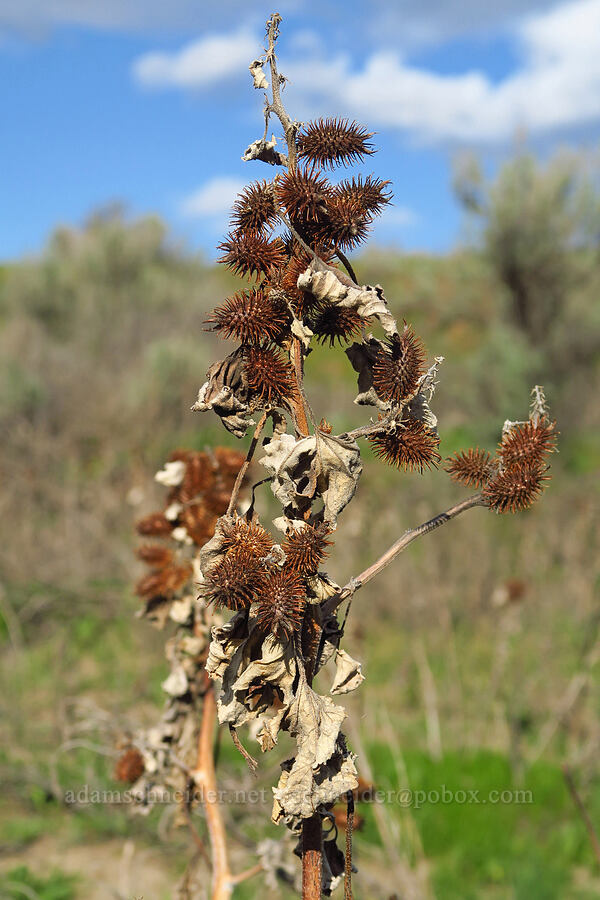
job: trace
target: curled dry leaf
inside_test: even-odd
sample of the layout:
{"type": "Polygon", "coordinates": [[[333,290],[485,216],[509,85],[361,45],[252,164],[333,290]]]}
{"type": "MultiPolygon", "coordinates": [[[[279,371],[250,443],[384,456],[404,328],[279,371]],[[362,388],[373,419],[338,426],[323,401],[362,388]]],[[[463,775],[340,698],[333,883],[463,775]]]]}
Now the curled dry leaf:
{"type": "Polygon", "coordinates": [[[297,286],[300,290],[311,293],[319,301],[327,301],[343,308],[354,309],[363,319],[376,318],[390,337],[398,332],[396,321],[389,311],[383,290],[379,285],[358,287],[351,279],[342,272],[331,268],[318,259],[313,259],[305,271],[298,277],[297,286]]]}
{"type": "Polygon", "coordinates": [[[264,63],[259,59],[253,60],[249,67],[250,72],[252,76],[255,89],[268,89],[269,86],[265,75],[262,68],[264,63]]]}
{"type": "Polygon", "coordinates": [[[431,409],[430,404],[434,394],[437,383],[436,379],[439,366],[444,360],[444,356],[435,357],[434,362],[425,374],[420,378],[418,389],[415,395],[406,406],[411,417],[424,425],[431,431],[437,433],[437,418],[431,409]]]}
{"type": "Polygon", "coordinates": [[[205,411],[212,410],[220,417],[225,428],[239,438],[243,437],[248,429],[254,422],[250,416],[251,410],[251,394],[244,369],[243,348],[239,348],[223,360],[212,365],[207,372],[207,382],[200,388],[196,402],[191,407],[193,411],[205,411]]]}
{"type": "Polygon", "coordinates": [[[277,142],[273,134],[270,141],[262,138],[258,139],[251,143],[241,157],[242,161],[260,160],[271,165],[278,165],[287,166],[287,157],[275,149],[277,142]]]}
{"type": "Polygon", "coordinates": [[[362,469],[359,448],[355,441],[348,438],[321,434],[297,440],[291,435],[285,433],[275,437],[265,445],[265,456],[258,461],[273,475],[272,486],[273,493],[283,506],[285,515],[289,519],[303,519],[318,497],[323,499],[323,520],[331,525],[335,525],[338,516],[354,495],[362,469]]]}
{"type": "Polygon", "coordinates": [[[291,644],[281,644],[273,635],[264,636],[257,627],[256,619],[243,612],[237,614],[226,624],[213,630],[206,670],[212,678],[219,677],[223,680],[217,701],[219,722],[232,724],[236,728],[266,713],[288,705],[293,698],[293,684],[297,674],[297,664],[291,644]]]}
{"type": "Polygon", "coordinates": [[[356,689],[364,680],[361,663],[354,659],[344,650],[337,649],[335,655],[336,672],[333,684],[330,691],[332,695],[347,693],[356,689]]]}
{"type": "Polygon", "coordinates": [[[358,405],[367,405],[374,406],[385,412],[390,411],[391,403],[379,397],[373,385],[373,367],[379,355],[384,349],[383,343],[372,337],[367,340],[359,343],[354,343],[344,351],[358,375],[358,388],[359,392],[353,402],[358,405]]]}
{"type": "Polygon", "coordinates": [[[276,822],[283,820],[287,823],[295,817],[308,818],[323,804],[331,803],[346,791],[354,789],[358,783],[353,755],[347,750],[340,726],[346,715],[345,710],[327,697],[320,696],[302,679],[292,703],[283,719],[282,728],[290,732],[297,742],[297,752],[294,758],[285,762],[278,785],[274,790],[274,805],[272,818],[276,822]]]}

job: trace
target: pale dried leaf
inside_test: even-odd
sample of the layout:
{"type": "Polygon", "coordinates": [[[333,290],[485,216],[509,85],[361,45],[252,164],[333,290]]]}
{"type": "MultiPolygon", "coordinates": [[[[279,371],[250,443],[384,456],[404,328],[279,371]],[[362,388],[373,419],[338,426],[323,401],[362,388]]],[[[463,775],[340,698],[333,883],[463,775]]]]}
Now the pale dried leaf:
{"type": "Polygon", "coordinates": [[[259,59],[256,59],[248,66],[253,79],[255,89],[268,89],[269,86],[262,67],[265,63],[259,59]]]}
{"type": "Polygon", "coordinates": [[[361,663],[355,660],[344,650],[337,649],[335,656],[336,673],[333,684],[330,691],[331,695],[347,693],[356,689],[364,680],[361,663]]]}
{"type": "Polygon", "coordinates": [[[436,378],[439,366],[445,358],[440,356],[435,358],[434,362],[427,372],[421,377],[416,394],[408,404],[407,407],[411,417],[420,421],[428,428],[437,433],[437,418],[430,408],[430,404],[434,394],[437,383],[436,378]]]}
{"type": "Polygon", "coordinates": [[[165,463],[164,467],[155,474],[155,481],[165,486],[172,487],[179,486],[183,480],[186,469],[186,463],[180,460],[165,463]]]}
{"type": "Polygon", "coordinates": [[[283,434],[265,444],[265,455],[259,462],[274,476],[271,484],[273,492],[284,508],[285,516],[290,519],[302,519],[315,500],[322,498],[324,506],[323,519],[331,525],[335,525],[337,517],[354,495],[362,467],[358,445],[349,438],[322,434],[296,440],[291,435],[283,434]]]}
{"type": "Polygon", "coordinates": [[[344,740],[340,736],[340,726],[346,714],[344,709],[327,697],[321,697],[303,679],[289,708],[282,726],[297,739],[297,753],[287,771],[283,770],[278,787],[274,789],[275,806],[273,814],[276,820],[297,817],[309,818],[321,804],[333,802],[341,794],[356,787],[357,783],[356,770],[351,756],[346,749],[344,740]]]}
{"type": "Polygon", "coordinates": [[[185,672],[182,666],[178,666],[173,670],[165,681],[161,685],[163,691],[171,696],[176,697],[182,696],[187,692],[189,685],[185,672]]]}
{"type": "Polygon", "coordinates": [[[298,278],[297,285],[299,289],[310,293],[319,301],[327,301],[341,307],[355,310],[362,318],[376,318],[386,333],[390,336],[398,332],[396,321],[389,311],[381,285],[357,287],[344,273],[330,267],[318,258],[312,260],[309,266],[298,278]]]}
{"type": "Polygon", "coordinates": [[[251,411],[258,407],[253,403],[244,368],[242,348],[239,348],[224,359],[214,364],[207,371],[207,382],[200,388],[197,399],[191,408],[194,411],[207,411],[212,410],[220,417],[225,428],[239,438],[243,436],[254,421],[250,416],[251,411]]]}
{"type": "Polygon", "coordinates": [[[304,349],[308,349],[311,340],[314,335],[310,328],[304,325],[302,321],[294,317],[292,321],[291,328],[292,335],[301,341],[304,349]]]}
{"type": "Polygon", "coordinates": [[[188,594],[180,600],[176,600],[172,603],[169,615],[172,620],[179,624],[184,624],[189,621],[192,611],[194,598],[188,594]]]}
{"type": "Polygon", "coordinates": [[[263,636],[257,627],[255,619],[239,612],[231,621],[222,627],[213,629],[213,636],[205,669],[212,678],[221,677],[222,683],[217,700],[219,723],[227,722],[237,727],[263,715],[277,705],[288,706],[293,698],[293,684],[297,674],[297,664],[292,646],[282,644],[272,635],[263,636]]]}
{"type": "Polygon", "coordinates": [[[277,142],[273,134],[270,141],[261,138],[256,140],[250,144],[240,159],[244,161],[260,160],[269,164],[287,166],[287,156],[279,152],[275,148],[277,142]]]}
{"type": "Polygon", "coordinates": [[[144,607],[135,613],[137,617],[148,619],[155,628],[162,630],[169,618],[169,614],[172,602],[172,600],[161,596],[155,596],[146,601],[144,607]]]}

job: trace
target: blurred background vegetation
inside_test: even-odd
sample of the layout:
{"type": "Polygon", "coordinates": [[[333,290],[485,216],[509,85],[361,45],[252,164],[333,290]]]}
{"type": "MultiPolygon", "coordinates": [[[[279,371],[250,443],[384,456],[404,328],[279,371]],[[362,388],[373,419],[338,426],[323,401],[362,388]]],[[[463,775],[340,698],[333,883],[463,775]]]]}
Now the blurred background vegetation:
{"type": "MultiPolygon", "coordinates": [[[[560,432],[560,454],[553,458],[553,479],[543,500],[525,515],[499,517],[481,508],[416,544],[355,599],[346,649],[362,660],[367,681],[350,701],[349,735],[363,776],[385,790],[531,790],[530,804],[358,805],[364,826],[357,836],[356,898],[590,898],[600,896],[600,872],[583,823],[566,788],[560,765],[568,762],[592,821],[600,823],[599,631],[597,545],[599,514],[600,193],[597,167],[579,156],[558,156],[544,166],[522,153],[487,181],[474,159],[462,159],[456,169],[456,190],[465,208],[472,245],[440,258],[371,250],[354,261],[360,281],[383,284],[394,314],[415,326],[432,355],[445,356],[435,400],[443,456],[466,446],[494,447],[504,420],[525,418],[532,384],[543,384],[560,432]]],[[[0,505],[0,634],[2,661],[0,780],[0,897],[167,898],[192,852],[188,834],[170,829],[168,809],[141,820],[116,806],[66,806],[65,790],[114,787],[115,737],[122,731],[152,724],[162,701],[164,635],[136,618],[133,520],[154,509],[160,495],[151,477],[175,447],[240,446],[215,420],[189,412],[208,365],[224,350],[203,328],[206,314],[235,284],[227,274],[175,245],[155,217],[131,221],[115,209],[94,216],[81,230],[57,229],[40,258],[6,265],[0,270],[0,505]]],[[[340,523],[329,569],[338,582],[363,568],[405,529],[428,518],[462,495],[443,472],[412,478],[373,460],[365,446],[365,467],[356,501],[340,523]]],[[[364,420],[364,410],[354,407],[355,379],[343,351],[316,349],[307,362],[307,385],[316,413],[332,421],[338,432],[364,420]]],[[[279,837],[266,807],[227,810],[236,864],[249,866],[257,837],[279,837]]],[[[258,786],[223,739],[218,775],[223,786],[267,787],[273,782],[278,759],[263,757],[258,786]]],[[[240,887],[239,897],[265,896],[259,878],[240,887]]]]}

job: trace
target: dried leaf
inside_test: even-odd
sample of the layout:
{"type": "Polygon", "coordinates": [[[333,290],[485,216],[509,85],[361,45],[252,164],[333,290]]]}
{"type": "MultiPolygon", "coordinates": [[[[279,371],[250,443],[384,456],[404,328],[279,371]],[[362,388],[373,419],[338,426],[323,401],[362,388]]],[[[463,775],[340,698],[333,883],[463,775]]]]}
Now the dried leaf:
{"type": "Polygon", "coordinates": [[[256,59],[248,66],[253,79],[255,89],[268,89],[269,86],[262,68],[264,64],[260,59],[256,59]]]}
{"type": "Polygon", "coordinates": [[[372,337],[360,343],[353,343],[345,352],[358,376],[358,385],[359,393],[353,402],[358,405],[372,405],[384,412],[391,410],[391,403],[383,400],[379,397],[373,386],[373,366],[378,356],[384,349],[384,343],[372,337]]]}
{"type": "Polygon", "coordinates": [[[222,677],[222,686],[217,700],[219,723],[230,723],[236,727],[265,714],[276,706],[289,705],[293,697],[292,687],[297,674],[297,664],[291,644],[283,645],[271,635],[264,637],[256,626],[256,620],[239,612],[229,623],[213,630],[206,670],[212,678],[222,677]]]}
{"type": "Polygon", "coordinates": [[[354,309],[364,320],[373,317],[377,319],[388,336],[398,333],[396,321],[389,311],[381,285],[358,287],[343,273],[328,266],[318,258],[313,260],[305,271],[298,277],[297,286],[300,290],[309,292],[319,301],[327,301],[344,308],[354,309]]]}
{"type": "Polygon", "coordinates": [[[172,487],[179,486],[183,480],[186,469],[186,463],[180,460],[165,463],[164,468],[155,474],[155,481],[165,486],[172,487]]]}
{"type": "Polygon", "coordinates": [[[177,623],[182,625],[188,622],[192,613],[193,601],[193,597],[189,595],[179,600],[174,601],[171,606],[169,613],[170,618],[177,623]]]}
{"type": "Polygon", "coordinates": [[[303,679],[281,725],[297,739],[297,755],[286,764],[278,785],[274,790],[273,821],[310,817],[321,804],[331,803],[344,792],[356,788],[358,781],[352,755],[347,751],[344,740],[340,733],[340,726],[346,715],[345,710],[327,697],[320,697],[303,679]]]}
{"type": "Polygon", "coordinates": [[[191,407],[193,411],[205,411],[212,410],[220,417],[225,428],[239,438],[243,437],[247,430],[254,422],[250,416],[251,410],[257,407],[251,403],[251,394],[244,369],[242,348],[239,348],[223,360],[212,365],[207,372],[207,382],[200,388],[196,402],[191,407]]]}
{"type": "Polygon", "coordinates": [[[303,322],[294,316],[291,326],[292,335],[300,340],[305,350],[309,347],[311,339],[314,335],[310,328],[306,327],[303,322]]]}
{"type": "Polygon", "coordinates": [[[331,695],[347,693],[356,689],[364,680],[361,663],[355,660],[344,650],[337,649],[335,657],[336,672],[333,684],[330,691],[331,695]]]}
{"type": "Polygon", "coordinates": [[[263,139],[258,139],[251,143],[241,157],[242,161],[250,161],[258,159],[272,165],[278,165],[287,166],[287,156],[274,149],[277,142],[273,134],[270,141],[263,139]]]}
{"type": "Polygon", "coordinates": [[[182,666],[176,666],[165,681],[161,685],[163,691],[171,696],[176,697],[184,695],[188,689],[188,679],[182,666]]]}
{"type": "Polygon", "coordinates": [[[423,423],[428,429],[437,433],[437,418],[430,408],[430,404],[434,394],[437,383],[436,378],[439,366],[444,361],[444,357],[435,357],[434,362],[427,372],[420,379],[418,390],[414,397],[409,403],[407,407],[411,417],[423,423]]]}
{"type": "Polygon", "coordinates": [[[274,438],[265,445],[265,456],[259,461],[273,475],[272,486],[273,492],[282,505],[287,519],[302,519],[317,498],[322,497],[324,505],[323,519],[331,525],[335,525],[337,517],[354,495],[362,467],[358,445],[351,439],[322,434],[297,440],[289,434],[282,434],[274,438]]]}
{"type": "Polygon", "coordinates": [[[157,629],[162,630],[168,620],[173,599],[158,595],[150,598],[146,601],[143,609],[136,613],[137,617],[145,618],[149,620],[157,629]]]}

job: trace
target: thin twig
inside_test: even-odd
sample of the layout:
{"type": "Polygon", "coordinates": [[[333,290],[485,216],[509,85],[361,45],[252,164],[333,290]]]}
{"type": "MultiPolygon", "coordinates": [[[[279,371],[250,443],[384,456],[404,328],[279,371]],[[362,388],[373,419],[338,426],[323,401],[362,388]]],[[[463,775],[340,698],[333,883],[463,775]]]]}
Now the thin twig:
{"type": "Polygon", "coordinates": [[[478,493],[441,513],[413,529],[410,529],[400,538],[375,562],[357,576],[349,581],[340,592],[327,599],[322,607],[322,611],[324,620],[336,610],[341,603],[370,581],[388,565],[411,543],[416,539],[427,534],[450,521],[465,511],[474,507],[483,505],[482,495],[478,493]]]}
{"type": "Polygon", "coordinates": [[[231,879],[232,884],[236,885],[241,883],[265,870],[262,864],[260,862],[245,870],[237,875],[232,876],[231,879]]]}
{"type": "Polygon", "coordinates": [[[277,68],[277,61],[275,51],[275,47],[279,34],[279,28],[282,18],[278,13],[274,13],[267,22],[267,37],[268,41],[267,58],[270,65],[271,77],[272,101],[269,108],[278,118],[283,128],[288,148],[288,165],[291,170],[295,169],[297,156],[296,139],[296,133],[297,127],[288,114],[281,99],[281,85],[284,81],[277,68]]]}
{"type": "Polygon", "coordinates": [[[350,262],[343,252],[339,247],[336,247],[336,254],[342,263],[345,267],[349,275],[356,284],[358,284],[358,280],[353,268],[350,262]]]}
{"type": "Polygon", "coordinates": [[[569,791],[585,825],[594,854],[599,865],[600,863],[600,840],[589,815],[577,790],[571,771],[567,765],[563,763],[562,768],[563,775],[569,791]]]}
{"type": "Polygon", "coordinates": [[[227,516],[231,516],[236,507],[237,502],[242,483],[254,455],[260,435],[265,425],[269,412],[265,410],[255,429],[244,463],[239,471],[234,484],[227,511],[227,516]]]}
{"type": "Polygon", "coordinates": [[[347,803],[346,830],[345,864],[344,881],[344,900],[352,900],[352,841],[354,821],[354,796],[352,791],[349,790],[346,797],[347,803]]]}
{"type": "MultiPolygon", "coordinates": [[[[210,870],[211,860],[208,851],[204,842],[198,833],[194,825],[191,815],[188,798],[187,797],[182,801],[181,808],[192,838],[200,853],[210,870]]],[[[193,783],[192,781],[188,787],[188,794],[189,796],[190,788],[193,783]]]]}
{"type": "Polygon", "coordinates": [[[256,777],[256,771],[258,767],[258,762],[248,752],[243,745],[235,727],[229,722],[229,729],[232,740],[235,747],[245,760],[251,773],[256,777]]]}

